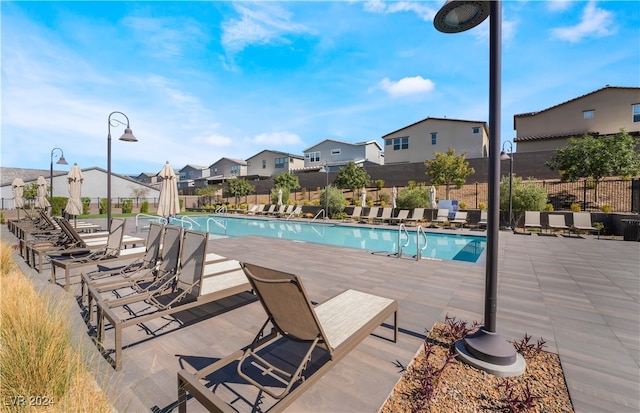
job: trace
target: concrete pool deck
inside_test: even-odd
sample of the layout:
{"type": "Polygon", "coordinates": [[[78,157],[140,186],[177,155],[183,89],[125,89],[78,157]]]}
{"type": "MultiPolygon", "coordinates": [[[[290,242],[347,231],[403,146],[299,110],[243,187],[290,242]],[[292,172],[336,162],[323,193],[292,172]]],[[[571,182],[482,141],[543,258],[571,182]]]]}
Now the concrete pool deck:
{"type": "MultiPolygon", "coordinates": [[[[499,247],[499,288],[497,318],[498,331],[508,340],[517,340],[527,333],[535,339],[543,337],[549,351],[559,354],[573,405],[577,412],[636,412],[640,410],[640,243],[604,239],[517,235],[501,231],[499,247]]],[[[258,264],[301,275],[311,300],[321,302],[350,287],[399,301],[399,339],[397,344],[372,335],[367,338],[286,410],[293,412],[376,412],[401,376],[394,362],[408,364],[420,345],[427,329],[447,315],[470,321],[481,320],[483,312],[485,266],[481,263],[400,259],[358,250],[260,237],[210,239],[209,251],[231,258],[258,264]]],[[[265,319],[264,311],[248,292],[237,296],[181,313],[172,318],[125,330],[123,369],[115,373],[98,354],[95,359],[96,380],[106,391],[118,411],[170,411],[177,399],[176,372],[183,368],[202,367],[248,344],[265,319]]],[[[49,269],[40,274],[21,265],[39,290],[49,292],[67,303],[74,336],[88,352],[97,353],[73,296],[79,288],[78,277],[73,277],[70,293],[48,283],[49,269]]],[[[205,410],[194,400],[189,400],[188,411],[198,412],[205,410]]],[[[135,223],[129,218],[126,232],[135,236],[135,223]]],[[[2,225],[2,239],[11,240],[13,236],[2,225]]],[[[375,331],[379,336],[388,337],[388,328],[382,327],[375,331]]]]}

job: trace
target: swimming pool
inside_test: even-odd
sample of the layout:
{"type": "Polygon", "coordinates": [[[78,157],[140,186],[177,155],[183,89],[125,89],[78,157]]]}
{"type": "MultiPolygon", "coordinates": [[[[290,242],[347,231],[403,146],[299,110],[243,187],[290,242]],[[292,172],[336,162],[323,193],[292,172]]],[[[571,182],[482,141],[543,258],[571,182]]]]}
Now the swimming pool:
{"type": "MultiPolygon", "coordinates": [[[[196,223],[192,228],[221,236],[228,236],[233,237],[255,235],[352,248],[361,249],[392,254],[398,252],[398,227],[369,227],[354,225],[340,225],[332,223],[314,223],[294,221],[286,221],[282,219],[267,219],[240,217],[217,216],[190,216],[196,223]]],[[[486,237],[455,234],[446,234],[426,232],[426,247],[421,251],[422,258],[476,262],[486,246],[486,237]]],[[[403,255],[412,256],[416,254],[416,231],[409,231],[409,238],[403,233],[400,240],[401,245],[409,244],[403,248],[403,255]]],[[[420,247],[424,247],[424,239],[420,238],[420,247]]]]}

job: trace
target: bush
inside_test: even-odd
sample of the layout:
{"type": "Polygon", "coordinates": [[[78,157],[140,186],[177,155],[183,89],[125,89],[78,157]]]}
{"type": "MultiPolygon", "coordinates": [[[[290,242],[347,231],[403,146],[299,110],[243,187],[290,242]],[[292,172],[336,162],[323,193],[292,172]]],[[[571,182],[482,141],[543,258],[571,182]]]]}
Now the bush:
{"type": "Polygon", "coordinates": [[[52,215],[57,216],[61,216],[63,211],[66,206],[68,199],[67,197],[60,197],[54,196],[52,202],[51,200],[52,211],[52,215]]]}
{"type": "Polygon", "coordinates": [[[576,203],[572,203],[570,207],[571,211],[574,212],[580,212],[581,210],[580,204],[576,203]]]}
{"type": "Polygon", "coordinates": [[[379,196],[379,200],[382,204],[383,201],[385,204],[390,204],[391,202],[391,196],[387,193],[381,193],[379,196]]]}
{"type": "Polygon", "coordinates": [[[105,198],[101,198],[99,204],[99,214],[106,214],[107,212],[107,199],[105,198]]]}
{"type": "MultiPolygon", "coordinates": [[[[321,198],[323,201],[326,199],[325,191],[329,190],[328,191],[328,211],[327,215],[332,217],[332,214],[336,214],[342,212],[345,207],[345,202],[346,200],[343,193],[340,189],[330,186],[321,192],[321,198]]],[[[324,202],[322,204],[324,207],[324,202]]]]}
{"type": "Polygon", "coordinates": [[[404,188],[400,190],[396,201],[397,207],[401,209],[411,209],[416,208],[429,207],[430,194],[428,189],[415,186],[411,187],[404,188]]]}
{"type": "Polygon", "coordinates": [[[549,203],[547,203],[545,209],[546,212],[552,212],[554,211],[554,207],[553,204],[549,203]]]}
{"type": "Polygon", "coordinates": [[[122,202],[122,213],[126,214],[130,214],[132,212],[133,206],[133,201],[130,199],[124,199],[122,202]]]}
{"type": "Polygon", "coordinates": [[[605,213],[610,213],[612,211],[612,207],[609,205],[604,205],[601,207],[601,211],[605,213]]]}
{"type": "Polygon", "coordinates": [[[459,205],[459,209],[462,210],[466,210],[467,208],[467,204],[464,202],[460,202],[459,205]]]}
{"type": "Polygon", "coordinates": [[[81,198],[83,213],[83,215],[87,215],[90,214],[90,209],[91,199],[88,197],[83,197],[81,198]]]}
{"type": "Polygon", "coordinates": [[[149,202],[145,200],[146,201],[142,201],[140,208],[140,213],[148,213],[149,211],[149,202]]]}
{"type": "Polygon", "coordinates": [[[487,208],[487,207],[486,203],[482,202],[480,203],[479,204],[479,209],[482,210],[486,210],[487,208]]]}
{"type": "Polygon", "coordinates": [[[270,199],[272,204],[277,204],[278,198],[278,191],[281,189],[282,191],[282,204],[284,205],[288,204],[290,195],[290,192],[288,188],[280,188],[275,187],[271,189],[270,194],[270,199]]]}
{"type": "MultiPolygon", "coordinates": [[[[512,207],[513,211],[521,212],[528,211],[542,211],[546,209],[548,195],[546,189],[532,180],[523,181],[523,179],[514,175],[512,182],[512,207]]],[[[509,177],[502,177],[500,184],[500,210],[509,210],[509,177]]]]}

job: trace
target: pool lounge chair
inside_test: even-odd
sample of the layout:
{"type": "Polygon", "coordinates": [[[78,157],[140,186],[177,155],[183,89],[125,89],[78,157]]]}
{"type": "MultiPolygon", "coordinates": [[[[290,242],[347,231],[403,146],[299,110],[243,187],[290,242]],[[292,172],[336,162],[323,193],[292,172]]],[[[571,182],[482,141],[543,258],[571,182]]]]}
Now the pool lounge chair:
{"type": "Polygon", "coordinates": [[[371,207],[369,210],[368,215],[364,216],[361,216],[359,222],[364,223],[369,222],[377,218],[379,210],[379,207],[371,207]]]}
{"type": "Polygon", "coordinates": [[[114,362],[116,371],[122,369],[122,330],[127,327],[138,325],[144,322],[169,315],[250,290],[250,285],[237,260],[227,260],[207,263],[207,233],[185,230],[181,243],[179,263],[177,267],[169,268],[165,276],[157,278],[152,285],[134,284],[131,289],[124,293],[118,291],[118,298],[90,289],[90,293],[96,301],[98,341],[104,345],[106,320],[114,329],[114,362]]]}
{"type": "Polygon", "coordinates": [[[564,234],[568,233],[569,229],[565,222],[565,216],[558,214],[548,214],[548,225],[547,227],[550,234],[552,230],[561,230],[564,234]]]}
{"type": "Polygon", "coordinates": [[[488,218],[488,211],[486,210],[481,210],[480,219],[477,224],[477,227],[480,228],[484,227],[486,228],[488,224],[487,220],[488,218]]]}
{"type": "MultiPolygon", "coordinates": [[[[244,270],[267,315],[267,320],[250,345],[198,371],[194,374],[183,370],[178,372],[178,394],[179,412],[186,412],[187,392],[210,411],[236,411],[236,403],[232,408],[215,391],[223,387],[210,382],[208,387],[202,382],[211,374],[238,360],[237,371],[240,378],[273,398],[275,403],[268,411],[282,411],[368,336],[389,317],[394,316],[394,329],[393,342],[397,341],[397,301],[354,290],[348,290],[314,307],[311,302],[299,276],[243,262],[244,270]],[[299,361],[293,354],[285,360],[291,368],[286,371],[268,361],[269,351],[290,341],[309,344],[305,355],[303,346],[297,353],[300,357],[299,361]],[[311,355],[314,350],[324,351],[324,356],[314,356],[313,361],[311,355]]],[[[252,406],[259,410],[267,400],[260,396],[260,406],[252,406]]]]}
{"type": "Polygon", "coordinates": [[[279,218],[283,217],[288,216],[292,213],[295,207],[294,205],[287,205],[281,213],[280,209],[275,215],[279,218]]]}
{"type": "Polygon", "coordinates": [[[436,218],[432,220],[432,226],[437,226],[439,223],[444,225],[448,225],[449,221],[448,214],[449,216],[449,209],[445,208],[440,208],[438,210],[436,218]]]}
{"type": "Polygon", "coordinates": [[[56,268],[63,268],[65,276],[64,287],[68,291],[70,284],[70,273],[72,269],[75,269],[107,263],[122,259],[134,259],[144,254],[146,247],[141,247],[122,249],[122,242],[124,234],[125,220],[113,218],[111,222],[111,229],[107,241],[106,246],[81,257],[72,256],[68,257],[64,256],[52,257],[51,262],[51,276],[50,283],[56,284],[56,268]]]}
{"type": "Polygon", "coordinates": [[[388,207],[384,207],[383,209],[382,207],[382,212],[380,217],[373,217],[373,222],[376,223],[382,223],[387,222],[392,218],[393,208],[388,207]]]}
{"type": "Polygon", "coordinates": [[[362,211],[362,207],[360,206],[354,206],[352,211],[351,214],[347,215],[343,221],[359,220],[361,217],[362,211]]]}
{"type": "Polygon", "coordinates": [[[397,216],[395,217],[391,217],[389,220],[389,224],[397,224],[404,223],[408,220],[408,215],[410,211],[406,209],[403,209],[399,211],[397,216]]]}
{"type": "Polygon", "coordinates": [[[253,208],[247,211],[247,215],[256,215],[261,214],[265,207],[265,204],[258,204],[255,209],[253,208]]]}
{"type": "Polygon", "coordinates": [[[597,232],[598,240],[600,235],[600,229],[592,226],[591,219],[591,214],[588,212],[573,212],[573,223],[572,228],[582,231],[593,232],[597,232]]]}
{"type": "MultiPolygon", "coordinates": [[[[530,228],[542,229],[542,227],[540,221],[540,212],[538,211],[525,211],[525,215],[524,232],[527,233],[527,229],[530,228]]],[[[531,234],[531,232],[528,233],[531,234]]]]}
{"type": "Polygon", "coordinates": [[[424,216],[424,212],[425,208],[414,208],[412,212],[410,217],[407,218],[406,222],[409,223],[415,223],[416,225],[420,223],[425,221],[424,216]]]}
{"type": "Polygon", "coordinates": [[[467,219],[468,213],[465,211],[457,211],[453,219],[449,221],[449,226],[451,227],[455,227],[459,224],[462,228],[463,227],[468,223],[467,219]]]}
{"type": "Polygon", "coordinates": [[[258,215],[268,215],[272,214],[275,210],[276,206],[275,204],[272,204],[268,206],[268,209],[266,205],[263,210],[256,213],[258,215]]]}

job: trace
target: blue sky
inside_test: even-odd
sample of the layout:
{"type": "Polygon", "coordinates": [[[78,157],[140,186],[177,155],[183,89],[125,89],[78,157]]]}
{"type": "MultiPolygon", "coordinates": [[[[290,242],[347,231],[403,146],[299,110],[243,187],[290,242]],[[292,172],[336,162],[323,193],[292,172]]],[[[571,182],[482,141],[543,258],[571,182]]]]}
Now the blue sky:
{"type": "MultiPolygon", "coordinates": [[[[53,148],[62,148],[67,161],[83,168],[94,166],[106,168],[107,118],[112,111],[125,112],[139,143],[119,142],[123,126],[112,127],[112,170],[118,173],[158,172],[167,160],[177,169],[187,164],[208,166],[222,157],[246,159],[266,148],[302,155],[303,150],[327,138],[351,142],[375,140],[382,144],[381,136],[430,116],[488,121],[488,20],[472,30],[457,34],[438,33],[431,21],[444,1],[238,2],[1,2],[2,104],[1,166],[48,169],[53,148]]],[[[502,141],[515,138],[512,115],[541,110],[609,85],[616,86],[640,86],[640,3],[633,1],[507,1],[503,2],[502,141]]]]}

